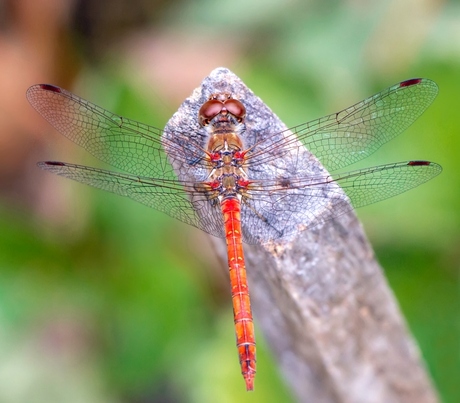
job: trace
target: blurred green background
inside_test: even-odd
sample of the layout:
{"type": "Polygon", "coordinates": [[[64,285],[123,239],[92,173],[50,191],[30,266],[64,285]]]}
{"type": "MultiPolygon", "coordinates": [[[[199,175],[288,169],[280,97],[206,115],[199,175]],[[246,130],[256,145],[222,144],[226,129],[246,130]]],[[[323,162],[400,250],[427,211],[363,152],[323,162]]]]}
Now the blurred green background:
{"type": "Polygon", "coordinates": [[[138,204],[40,171],[34,164],[40,160],[57,160],[98,165],[90,156],[55,131],[26,103],[25,90],[34,83],[50,83],[62,86],[110,110],[161,128],[179,105],[214,67],[230,67],[289,127],[341,109],[411,76],[432,78],[440,86],[440,94],[428,111],[405,133],[359,166],[414,159],[427,159],[440,163],[445,170],[440,177],[409,193],[358,211],[443,401],[460,402],[460,299],[459,295],[460,241],[460,120],[458,115],[460,87],[460,2],[432,0],[248,1],[60,0],[2,0],[0,10],[0,403],[44,402],[282,402],[295,401],[277,371],[276,364],[258,331],[258,371],[255,393],[245,393],[235,348],[231,304],[224,263],[217,259],[205,234],[138,204]]]}

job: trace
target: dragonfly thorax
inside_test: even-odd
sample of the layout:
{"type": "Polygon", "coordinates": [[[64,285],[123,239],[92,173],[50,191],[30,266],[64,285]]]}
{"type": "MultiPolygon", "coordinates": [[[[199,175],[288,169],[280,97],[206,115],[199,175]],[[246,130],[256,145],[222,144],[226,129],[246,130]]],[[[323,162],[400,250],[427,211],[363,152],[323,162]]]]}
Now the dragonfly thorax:
{"type": "Polygon", "coordinates": [[[206,180],[196,185],[195,189],[204,192],[208,198],[221,201],[230,198],[241,198],[246,191],[249,181],[248,177],[243,168],[246,153],[241,135],[245,130],[244,120],[246,112],[242,103],[226,93],[214,94],[204,103],[200,109],[198,118],[200,123],[206,131],[207,136],[205,152],[209,170],[206,180]]]}
{"type": "Polygon", "coordinates": [[[231,197],[235,197],[244,193],[249,183],[249,180],[247,174],[243,168],[244,158],[244,153],[239,148],[232,150],[230,150],[227,145],[223,149],[216,151],[214,150],[211,155],[210,172],[204,184],[207,191],[212,190],[214,197],[219,197],[219,199],[231,197]]]}
{"type": "Polygon", "coordinates": [[[227,153],[231,153],[237,151],[241,151],[243,148],[243,142],[240,135],[232,131],[227,132],[213,133],[209,136],[207,146],[207,152],[211,154],[220,153],[223,157],[227,153]]]}

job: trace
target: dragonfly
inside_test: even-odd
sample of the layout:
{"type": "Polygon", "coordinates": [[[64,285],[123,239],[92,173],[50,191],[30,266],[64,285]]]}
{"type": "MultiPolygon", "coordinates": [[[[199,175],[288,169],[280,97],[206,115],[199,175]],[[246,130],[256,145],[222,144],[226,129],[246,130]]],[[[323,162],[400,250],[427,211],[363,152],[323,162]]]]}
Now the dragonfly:
{"type": "Polygon", "coordinates": [[[256,343],[242,243],[265,244],[299,236],[302,231],[357,208],[400,194],[433,178],[442,171],[441,166],[431,161],[414,160],[388,164],[331,175],[322,165],[333,171],[361,160],[404,131],[427,109],[437,95],[438,89],[434,82],[425,78],[416,78],[400,82],[339,112],[286,129],[270,132],[270,126],[257,127],[253,123],[257,114],[259,123],[266,119],[247,100],[235,93],[220,90],[202,95],[194,116],[187,116],[193,128],[167,125],[164,130],[114,114],[59,87],[47,83],[31,86],[27,92],[27,100],[55,129],[102,161],[111,165],[121,172],[56,161],[39,162],[38,167],[58,175],[133,199],[215,236],[226,240],[237,349],[242,373],[247,391],[253,390],[256,371],[256,343]]]}

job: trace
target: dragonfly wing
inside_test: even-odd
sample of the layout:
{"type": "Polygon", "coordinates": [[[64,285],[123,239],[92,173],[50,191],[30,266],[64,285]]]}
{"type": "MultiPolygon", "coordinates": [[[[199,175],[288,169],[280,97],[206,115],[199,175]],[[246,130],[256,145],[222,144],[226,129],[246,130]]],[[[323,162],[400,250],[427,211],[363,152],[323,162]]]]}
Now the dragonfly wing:
{"type": "Polygon", "coordinates": [[[375,203],[400,194],[418,186],[430,180],[442,172],[442,167],[436,163],[425,161],[409,161],[382,165],[370,168],[362,169],[338,175],[334,177],[335,182],[346,192],[354,207],[357,208],[375,203]]]}
{"type": "Polygon", "coordinates": [[[339,174],[333,177],[327,174],[308,177],[295,177],[272,180],[254,181],[246,193],[243,205],[242,216],[244,240],[249,243],[267,242],[276,239],[285,239],[296,234],[303,229],[312,228],[350,211],[354,208],[365,206],[400,194],[420,185],[441,173],[442,169],[440,165],[426,161],[407,161],[398,163],[388,164],[339,174]]]}
{"type": "Polygon", "coordinates": [[[203,192],[195,191],[193,184],[181,183],[177,181],[159,180],[110,171],[79,165],[60,162],[39,162],[38,166],[43,169],[67,178],[135,200],[190,225],[194,226],[212,235],[224,238],[222,216],[219,206],[209,200],[203,192]],[[206,217],[206,219],[199,219],[198,215],[206,217]],[[191,195],[192,201],[187,197],[191,195]]]}
{"type": "Polygon", "coordinates": [[[248,196],[244,201],[242,209],[243,238],[246,243],[262,243],[279,239],[288,240],[304,230],[313,228],[326,221],[352,210],[351,206],[345,194],[334,182],[331,177],[324,177],[321,183],[313,181],[309,187],[293,185],[288,188],[277,188],[268,184],[257,186],[247,192],[248,196]]]}
{"type": "Polygon", "coordinates": [[[186,136],[176,132],[173,140],[162,138],[163,131],[157,128],[116,115],[65,90],[55,86],[40,83],[29,88],[27,92],[27,98],[33,107],[53,126],[62,134],[85,149],[100,160],[127,172],[137,175],[149,177],[162,177],[166,176],[171,179],[175,177],[163,149],[166,145],[177,161],[184,155],[183,144],[187,144],[188,159],[202,160],[203,150],[186,136]]]}
{"type": "Polygon", "coordinates": [[[251,156],[257,164],[264,163],[269,155],[282,152],[287,152],[304,146],[319,159],[327,169],[333,171],[354,163],[368,157],[384,144],[400,134],[405,130],[425,111],[435,98],[438,92],[437,84],[428,79],[422,78],[403,81],[344,110],[291,128],[284,132],[284,136],[275,135],[265,139],[260,149],[251,156]]]}

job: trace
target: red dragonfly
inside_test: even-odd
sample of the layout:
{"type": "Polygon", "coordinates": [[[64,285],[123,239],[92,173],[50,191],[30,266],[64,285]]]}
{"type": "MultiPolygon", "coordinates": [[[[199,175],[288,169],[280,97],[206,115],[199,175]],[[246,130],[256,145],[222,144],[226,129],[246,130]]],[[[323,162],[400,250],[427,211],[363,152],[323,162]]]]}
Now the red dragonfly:
{"type": "Polygon", "coordinates": [[[433,101],[438,91],[435,83],[427,79],[418,78],[401,82],[344,110],[292,128],[273,130],[271,125],[262,125],[274,115],[256,97],[260,109],[243,97],[237,87],[227,86],[225,82],[213,93],[202,91],[198,101],[187,100],[181,108],[196,104],[193,114],[175,114],[164,130],[118,116],[61,88],[46,84],[33,85],[27,92],[28,101],[57,130],[101,160],[128,173],[117,172],[61,162],[39,162],[39,167],[59,175],[136,200],[215,236],[226,239],[237,345],[242,373],[248,390],[252,390],[256,371],[256,347],[242,242],[265,243],[296,236],[303,230],[351,210],[349,200],[357,208],[404,192],[438,175],[442,169],[438,164],[427,161],[406,161],[331,175],[316,161],[317,156],[328,169],[335,170],[365,158],[411,125],[433,101]],[[181,115],[189,123],[182,126],[181,115]],[[219,89],[230,88],[232,92],[219,89]]]}

